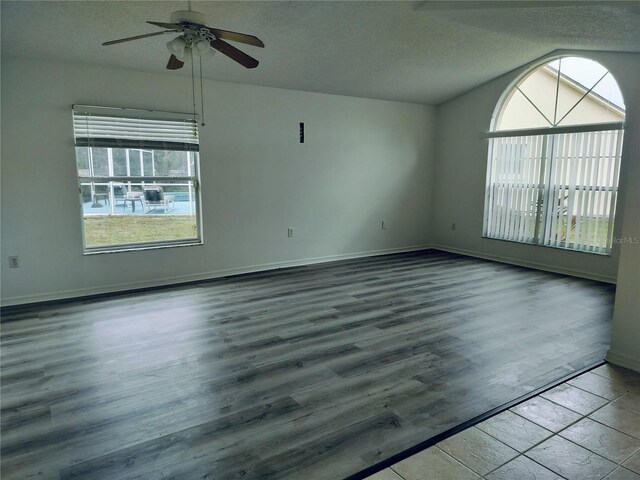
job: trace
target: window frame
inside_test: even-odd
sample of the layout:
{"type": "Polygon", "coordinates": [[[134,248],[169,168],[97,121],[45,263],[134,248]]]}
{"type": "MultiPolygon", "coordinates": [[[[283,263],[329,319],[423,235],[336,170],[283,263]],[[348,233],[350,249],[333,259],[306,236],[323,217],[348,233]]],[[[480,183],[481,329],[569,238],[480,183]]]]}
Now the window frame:
{"type": "MultiPolygon", "coordinates": [[[[503,92],[495,107],[491,121],[490,131],[484,137],[489,140],[486,177],[482,238],[526,244],[593,254],[610,256],[615,242],[614,235],[617,199],[612,200],[612,208],[608,216],[609,226],[607,246],[599,247],[591,243],[589,249],[575,248],[575,242],[569,242],[569,230],[566,236],[566,240],[557,245],[548,244],[543,231],[548,228],[548,218],[550,192],[555,191],[557,186],[546,174],[546,166],[551,167],[555,161],[554,157],[550,159],[542,155],[538,197],[535,203],[535,230],[531,241],[527,241],[495,237],[488,234],[490,219],[492,181],[494,140],[499,138],[544,136],[542,149],[547,149],[547,139],[564,134],[612,131],[619,131],[619,144],[617,148],[618,157],[616,187],[616,197],[619,193],[619,180],[626,116],[622,122],[612,122],[512,129],[506,130],[497,130],[498,124],[509,100],[517,89],[519,84],[539,69],[558,59],[567,58],[582,58],[593,61],[589,58],[573,54],[565,54],[546,58],[535,63],[515,78],[503,92]]],[[[598,191],[609,188],[601,185],[576,185],[573,190],[592,188],[598,191]]],[[[575,108],[588,94],[595,87],[591,88],[571,109],[575,108]]],[[[607,68],[607,73],[616,79],[607,68]]],[[[614,187],[608,189],[613,191],[614,187]]]]}
{"type": "MultiPolygon", "coordinates": [[[[144,152],[151,152],[154,161],[154,152],[161,151],[145,146],[137,147],[129,145],[123,146],[113,146],[91,145],[89,140],[88,145],[78,145],[77,137],[74,158],[79,196],[79,209],[81,220],[81,229],[83,249],[83,255],[91,255],[107,253],[114,253],[189,246],[203,245],[202,211],[200,171],[200,155],[199,148],[193,149],[165,148],[161,150],[187,153],[187,175],[143,175],[131,175],[130,155],[133,150],[139,153],[140,174],[146,173],[143,166],[145,159],[144,152]],[[83,188],[89,185],[93,191],[97,185],[108,189],[109,201],[112,211],[115,209],[114,200],[114,189],[118,184],[125,184],[128,188],[149,185],[156,185],[166,187],[175,185],[189,188],[189,196],[193,201],[196,233],[194,237],[182,239],[132,242],[93,246],[87,244],[85,218],[87,214],[84,209],[83,188]],[[93,169],[92,148],[103,148],[107,150],[108,166],[108,175],[91,175],[93,169]],[[128,175],[115,175],[115,167],[113,159],[113,154],[116,149],[125,151],[128,175]],[[87,157],[88,165],[86,176],[82,176],[78,164],[78,148],[85,148],[88,153],[87,157]]],[[[74,121],[76,108],[83,109],[102,109],[120,112],[141,112],[145,115],[152,114],[157,114],[171,118],[172,115],[189,116],[193,118],[193,114],[187,114],[118,108],[73,105],[72,114],[74,121]]],[[[197,122],[193,119],[196,138],[198,137],[197,122]]],[[[113,214],[103,214],[108,217],[113,214]]],[[[125,114],[121,118],[128,118],[125,114]]]]}

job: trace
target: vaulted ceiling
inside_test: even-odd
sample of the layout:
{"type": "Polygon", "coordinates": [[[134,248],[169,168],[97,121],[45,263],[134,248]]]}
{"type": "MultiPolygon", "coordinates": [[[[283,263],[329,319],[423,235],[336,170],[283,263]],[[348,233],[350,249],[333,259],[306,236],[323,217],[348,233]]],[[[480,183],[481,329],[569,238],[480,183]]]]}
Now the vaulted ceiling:
{"type": "MultiPolygon", "coordinates": [[[[456,3],[437,2],[437,9],[428,2],[391,1],[272,1],[242,2],[192,1],[191,8],[207,15],[209,26],[254,34],[264,41],[266,49],[235,44],[261,62],[257,69],[247,70],[220,54],[204,60],[204,76],[210,79],[307,91],[430,104],[438,104],[551,51],[564,48],[640,52],[640,2],[580,2],[559,7],[531,1],[502,6],[498,2],[456,3]]],[[[190,75],[190,68],[174,71],[164,70],[169,55],[165,45],[173,36],[168,34],[105,47],[100,44],[106,41],[156,31],[146,20],[169,22],[172,11],[188,9],[187,1],[1,1],[2,55],[8,55],[164,73],[168,75],[190,75]]]]}

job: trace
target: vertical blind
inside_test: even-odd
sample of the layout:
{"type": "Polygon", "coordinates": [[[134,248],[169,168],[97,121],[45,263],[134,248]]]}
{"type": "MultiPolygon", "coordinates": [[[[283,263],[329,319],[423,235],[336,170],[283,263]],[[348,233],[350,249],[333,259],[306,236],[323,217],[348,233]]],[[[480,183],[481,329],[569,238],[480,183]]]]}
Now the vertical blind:
{"type": "Polygon", "coordinates": [[[614,214],[616,205],[623,130],[614,130],[499,137],[491,139],[489,169],[487,177],[484,235],[487,237],[604,254],[610,253],[613,239],[614,214]]]}

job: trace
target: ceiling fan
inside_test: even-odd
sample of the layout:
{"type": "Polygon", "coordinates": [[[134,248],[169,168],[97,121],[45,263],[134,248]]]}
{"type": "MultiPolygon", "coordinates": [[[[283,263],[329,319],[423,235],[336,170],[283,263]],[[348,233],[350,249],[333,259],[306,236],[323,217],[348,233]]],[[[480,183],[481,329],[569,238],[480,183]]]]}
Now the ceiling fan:
{"type": "Polygon", "coordinates": [[[106,42],[102,44],[106,46],[169,33],[178,33],[177,37],[167,43],[167,47],[171,53],[166,69],[175,70],[182,68],[186,59],[193,55],[204,56],[213,55],[215,49],[248,69],[257,67],[259,62],[255,59],[223,40],[227,40],[264,48],[264,43],[255,36],[206,26],[206,16],[201,13],[189,10],[182,10],[172,13],[170,23],[147,21],[147,23],[166,29],[165,30],[106,42]]]}

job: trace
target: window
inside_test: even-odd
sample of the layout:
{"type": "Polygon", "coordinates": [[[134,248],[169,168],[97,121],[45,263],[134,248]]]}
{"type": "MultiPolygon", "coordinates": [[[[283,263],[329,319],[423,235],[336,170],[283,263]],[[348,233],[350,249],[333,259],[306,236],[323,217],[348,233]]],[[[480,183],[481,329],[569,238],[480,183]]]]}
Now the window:
{"type": "Polygon", "coordinates": [[[74,105],[73,112],[76,158],[83,227],[85,253],[125,250],[201,243],[199,201],[199,148],[197,124],[191,115],[74,105]]]}
{"type": "Polygon", "coordinates": [[[549,62],[528,73],[507,92],[497,109],[490,134],[483,233],[485,237],[609,255],[612,247],[625,111],[621,93],[615,80],[602,65],[584,58],[562,57],[549,62]]]}

